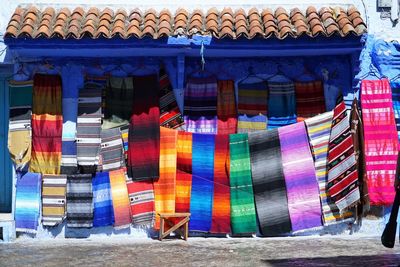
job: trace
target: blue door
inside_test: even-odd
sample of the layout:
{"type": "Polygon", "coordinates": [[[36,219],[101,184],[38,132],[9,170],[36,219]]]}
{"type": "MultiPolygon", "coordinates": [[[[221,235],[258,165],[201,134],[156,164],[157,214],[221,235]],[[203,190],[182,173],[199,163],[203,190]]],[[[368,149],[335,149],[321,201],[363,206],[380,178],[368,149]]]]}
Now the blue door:
{"type": "Polygon", "coordinates": [[[7,80],[12,74],[12,69],[7,66],[0,66],[0,213],[6,212],[7,213],[11,212],[12,202],[12,169],[10,157],[8,151],[7,145],[8,127],[8,111],[9,99],[8,84],[7,80]]]}

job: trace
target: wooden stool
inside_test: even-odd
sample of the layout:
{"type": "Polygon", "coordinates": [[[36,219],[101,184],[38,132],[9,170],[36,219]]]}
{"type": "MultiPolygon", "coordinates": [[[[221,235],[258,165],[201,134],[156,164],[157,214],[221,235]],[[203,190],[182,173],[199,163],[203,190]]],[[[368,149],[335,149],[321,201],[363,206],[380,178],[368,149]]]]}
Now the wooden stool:
{"type": "Polygon", "coordinates": [[[160,226],[159,239],[160,241],[174,231],[178,232],[184,239],[186,241],[187,241],[188,235],[188,225],[190,218],[190,213],[159,213],[160,219],[160,226]],[[164,222],[166,222],[171,228],[164,232],[164,222]],[[175,222],[170,220],[172,218],[182,218],[179,222],[175,224],[175,222]],[[184,226],[184,230],[178,229],[183,226],[184,226]]]}

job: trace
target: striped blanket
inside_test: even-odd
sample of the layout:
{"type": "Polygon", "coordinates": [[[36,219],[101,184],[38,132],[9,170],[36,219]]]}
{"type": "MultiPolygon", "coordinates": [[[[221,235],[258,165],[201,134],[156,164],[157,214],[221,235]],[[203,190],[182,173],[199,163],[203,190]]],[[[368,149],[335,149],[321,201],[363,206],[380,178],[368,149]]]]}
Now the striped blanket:
{"type": "Polygon", "coordinates": [[[128,124],[120,127],[121,137],[122,137],[125,160],[125,164],[128,157],[129,137],[128,139],[129,131],[129,124],[128,124]]]}
{"type": "Polygon", "coordinates": [[[31,126],[32,104],[32,99],[33,81],[17,82],[19,81],[9,81],[9,105],[10,109],[9,114],[9,124],[8,143],[8,147],[11,158],[15,165],[15,170],[26,170],[31,157],[31,126]]]}
{"type": "Polygon", "coordinates": [[[33,100],[32,131],[32,149],[30,167],[30,172],[37,173],[56,174],[60,173],[62,146],[62,127],[63,123],[62,112],[62,97],[61,80],[60,76],[37,74],[34,77],[33,100]]]}
{"type": "Polygon", "coordinates": [[[110,181],[109,172],[104,172],[102,173],[98,173],[94,176],[92,181],[93,195],[93,204],[94,208],[93,213],[93,227],[101,227],[113,225],[114,221],[114,215],[112,201],[110,181]]]}
{"type": "Polygon", "coordinates": [[[108,74],[107,75],[101,76],[94,75],[96,76],[89,75],[85,75],[84,80],[85,84],[92,84],[92,87],[102,88],[102,102],[101,106],[102,114],[102,118],[103,120],[105,116],[106,104],[106,89],[109,77],[108,74]]]}
{"type": "Polygon", "coordinates": [[[22,175],[21,173],[17,173],[16,190],[15,215],[15,223],[16,231],[19,232],[36,233],[37,230],[40,211],[41,180],[41,175],[36,173],[29,173],[29,172],[22,175]]]}
{"type": "Polygon", "coordinates": [[[291,223],[289,214],[285,180],[283,172],[282,159],[281,155],[279,137],[277,129],[272,130],[254,132],[248,134],[250,153],[252,178],[257,212],[261,233],[265,236],[276,236],[291,232],[291,223]]]}
{"type": "Polygon", "coordinates": [[[64,221],[65,217],[66,191],[67,175],[43,175],[42,196],[42,222],[43,226],[47,226],[51,227],[56,226],[60,224],[64,221]]]}
{"type": "Polygon", "coordinates": [[[321,226],[321,204],[318,196],[319,192],[316,177],[313,159],[311,153],[307,134],[304,122],[300,122],[292,125],[282,127],[278,129],[280,142],[283,168],[287,190],[288,206],[293,231],[296,231],[309,228],[321,226]]]}
{"type": "Polygon", "coordinates": [[[128,122],[132,114],[132,101],[134,97],[134,87],[139,90],[143,90],[145,88],[134,86],[134,78],[130,77],[120,78],[122,77],[110,77],[107,82],[105,93],[106,98],[105,103],[105,118],[103,128],[108,128],[117,127],[119,124],[128,122]]]}
{"type": "Polygon", "coordinates": [[[235,88],[233,80],[219,80],[217,87],[218,90],[217,95],[217,109],[218,127],[218,131],[217,129],[218,134],[231,134],[236,133],[237,129],[237,112],[236,107],[235,88]]]}
{"type": "Polygon", "coordinates": [[[248,139],[247,134],[244,133],[240,134],[232,134],[229,136],[230,166],[230,186],[231,208],[231,225],[233,234],[252,233],[257,233],[257,228],[256,215],[254,201],[254,196],[251,175],[251,170],[248,139]]]}
{"type": "Polygon", "coordinates": [[[126,175],[124,169],[120,169],[118,170],[114,170],[109,172],[112,200],[114,216],[114,228],[118,229],[129,228],[131,223],[130,204],[126,182],[126,175]]]}
{"type": "Polygon", "coordinates": [[[324,94],[324,90],[322,81],[313,81],[309,82],[295,82],[296,101],[297,119],[299,121],[303,121],[303,120],[325,112],[326,110],[324,94]]]}
{"type": "Polygon", "coordinates": [[[362,113],[364,125],[365,155],[366,167],[368,184],[368,188],[371,205],[389,205],[393,203],[395,193],[393,185],[395,177],[396,166],[398,150],[398,139],[393,108],[391,90],[389,83],[387,79],[383,79],[375,81],[363,80],[361,86],[361,99],[362,113]]]}
{"type": "Polygon", "coordinates": [[[160,218],[158,215],[161,213],[175,213],[175,193],[176,177],[177,155],[177,150],[176,146],[177,142],[177,130],[160,127],[160,175],[158,180],[154,180],[155,208],[156,215],[155,229],[159,229],[160,225],[160,218]]]}
{"type": "Polygon", "coordinates": [[[186,131],[196,133],[217,133],[217,82],[215,78],[189,78],[186,87],[184,94],[184,118],[186,131]]]}
{"type": "Polygon", "coordinates": [[[192,178],[192,133],[185,132],[179,131],[177,139],[177,164],[176,187],[175,208],[175,212],[190,212],[190,201],[192,178]]]}
{"type": "Polygon", "coordinates": [[[215,233],[231,233],[230,224],[230,194],[229,171],[229,135],[219,134],[215,136],[214,170],[214,191],[212,211],[212,223],[210,232],[215,233]]]}
{"type": "Polygon", "coordinates": [[[91,228],[93,225],[93,199],[92,178],[92,174],[78,174],[74,175],[67,175],[67,188],[66,192],[67,206],[67,227],[76,228],[91,228]]]}
{"type": "Polygon", "coordinates": [[[130,202],[130,207],[132,219],[132,223],[135,225],[139,225],[147,227],[153,227],[155,222],[155,206],[154,201],[155,201],[153,181],[140,181],[136,182],[128,181],[127,186],[130,202]]]}
{"type": "Polygon", "coordinates": [[[148,76],[134,77],[134,83],[136,90],[134,90],[133,101],[132,105],[133,113],[130,120],[129,133],[128,168],[128,176],[136,181],[140,180],[157,179],[159,175],[160,138],[159,116],[160,118],[158,97],[159,85],[157,75],[150,75],[148,76]]]}
{"type": "Polygon", "coordinates": [[[294,84],[291,82],[268,82],[269,97],[268,98],[268,129],[274,129],[279,127],[296,123],[296,100],[294,84]]]}
{"type": "Polygon", "coordinates": [[[78,100],[75,98],[62,98],[63,110],[63,118],[62,141],[62,147],[61,170],[61,174],[74,174],[78,172],[77,161],[76,131],[77,116],[78,108],[78,100]]]}
{"type": "Polygon", "coordinates": [[[394,113],[396,125],[396,128],[398,133],[399,141],[400,139],[400,81],[392,81],[391,80],[390,85],[392,92],[392,98],[394,113]]]}
{"type": "Polygon", "coordinates": [[[331,129],[333,115],[333,111],[330,111],[305,120],[306,124],[312,152],[313,153],[314,163],[319,189],[320,200],[322,207],[322,212],[324,225],[329,225],[343,220],[341,219],[352,217],[352,212],[346,211],[341,215],[337,206],[331,198],[327,189],[328,178],[327,167],[328,146],[331,129]]]}
{"type": "Polygon", "coordinates": [[[76,140],[77,144],[77,160],[81,173],[95,173],[99,162],[99,156],[101,140],[100,133],[101,135],[101,97],[103,88],[92,83],[85,84],[85,87],[80,90],[79,95],[78,109],[77,128],[77,136],[76,140]]]}
{"type": "Polygon", "coordinates": [[[192,181],[190,205],[190,210],[191,216],[189,224],[189,230],[194,231],[209,232],[211,228],[212,220],[213,194],[214,172],[214,157],[215,135],[199,134],[193,134],[192,145],[193,152],[192,159],[193,164],[192,169],[193,173],[192,177],[192,181]]]}
{"type": "Polygon", "coordinates": [[[246,84],[240,83],[238,86],[238,132],[248,132],[258,130],[265,130],[267,127],[267,110],[268,94],[267,85],[264,81],[259,83],[252,83],[246,84]]]}
{"type": "Polygon", "coordinates": [[[168,128],[183,130],[184,128],[184,122],[183,117],[179,109],[174,92],[167,74],[164,68],[161,68],[159,74],[159,80],[160,88],[159,95],[160,117],[160,126],[168,128]]]}
{"type": "Polygon", "coordinates": [[[120,128],[114,128],[112,129],[103,129],[101,132],[101,144],[100,157],[98,169],[100,171],[107,171],[119,169],[125,166],[125,159],[123,146],[123,142],[121,134],[120,128]]]}

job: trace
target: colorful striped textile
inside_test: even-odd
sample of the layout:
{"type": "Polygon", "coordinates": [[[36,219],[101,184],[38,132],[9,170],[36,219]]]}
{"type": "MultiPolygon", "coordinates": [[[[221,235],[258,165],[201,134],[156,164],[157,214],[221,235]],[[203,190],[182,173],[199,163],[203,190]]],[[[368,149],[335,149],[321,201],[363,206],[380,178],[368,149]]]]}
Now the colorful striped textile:
{"type": "Polygon", "coordinates": [[[256,233],[257,231],[256,213],[255,209],[253,188],[251,174],[251,170],[249,150],[248,139],[248,135],[244,133],[240,134],[233,134],[229,135],[230,167],[230,186],[231,208],[231,225],[233,234],[256,233]]]}
{"type": "Polygon", "coordinates": [[[211,233],[231,233],[230,224],[230,193],[229,170],[229,135],[219,134],[215,136],[214,170],[214,190],[212,210],[212,216],[211,233]]]}
{"type": "Polygon", "coordinates": [[[42,178],[43,178],[42,192],[42,222],[43,226],[53,227],[59,225],[64,221],[65,217],[66,191],[67,175],[48,175],[44,174],[42,178]]]}
{"type": "Polygon", "coordinates": [[[36,74],[34,77],[33,100],[33,113],[31,122],[32,124],[32,149],[30,167],[30,172],[37,173],[56,174],[60,173],[62,146],[62,127],[63,123],[62,112],[62,100],[61,77],[57,75],[50,75],[36,74]]]}
{"type": "Polygon", "coordinates": [[[189,231],[196,231],[209,232],[211,228],[212,222],[213,195],[214,175],[214,159],[215,135],[199,134],[193,134],[192,145],[193,152],[192,157],[192,172],[193,170],[192,179],[191,195],[190,204],[190,210],[191,216],[189,224],[189,231]]]}
{"type": "Polygon", "coordinates": [[[178,132],[177,143],[177,167],[178,169],[188,173],[192,173],[192,138],[193,133],[180,131],[178,132]]]}
{"type": "Polygon", "coordinates": [[[330,135],[333,115],[333,111],[330,111],[305,120],[306,125],[311,148],[313,154],[315,171],[319,187],[319,194],[322,207],[322,212],[324,225],[329,225],[343,220],[343,218],[348,218],[353,216],[352,211],[346,211],[341,215],[338,208],[330,196],[327,188],[328,180],[327,164],[328,146],[330,135]]]}
{"type": "Polygon", "coordinates": [[[98,86],[93,83],[88,83],[80,90],[79,95],[78,110],[76,142],[77,142],[77,160],[81,173],[95,173],[99,162],[99,156],[101,141],[101,103],[102,91],[103,89],[101,85],[98,86]]]}
{"type": "Polygon", "coordinates": [[[67,175],[67,188],[66,192],[67,206],[67,227],[76,228],[91,228],[93,225],[93,197],[92,178],[92,174],[77,174],[73,175],[67,175]]]}
{"type": "Polygon", "coordinates": [[[192,179],[192,133],[179,131],[177,139],[177,168],[176,181],[175,204],[175,212],[190,212],[190,202],[192,179]]]}
{"type": "Polygon", "coordinates": [[[235,86],[233,80],[219,80],[217,83],[217,91],[218,89],[217,98],[217,105],[218,131],[217,129],[218,134],[232,134],[236,133],[237,129],[237,114],[235,92],[235,86]]]}
{"type": "Polygon", "coordinates": [[[392,205],[395,193],[393,185],[395,177],[398,149],[398,139],[393,108],[391,90],[389,83],[387,79],[373,81],[367,80],[363,80],[361,86],[361,99],[362,113],[364,125],[365,155],[366,166],[368,185],[368,189],[371,205],[392,205]]]}
{"type": "Polygon", "coordinates": [[[38,221],[40,212],[41,190],[41,175],[36,173],[29,173],[29,172],[22,175],[21,173],[17,173],[16,190],[15,215],[15,226],[17,232],[36,233],[38,225],[38,221]]]}
{"type": "Polygon", "coordinates": [[[297,119],[299,121],[303,121],[304,119],[312,117],[325,112],[326,110],[324,92],[323,84],[322,81],[313,81],[309,82],[295,82],[296,101],[297,119]]]}
{"type": "Polygon", "coordinates": [[[159,74],[159,80],[160,88],[159,95],[160,117],[160,126],[168,128],[183,130],[184,128],[184,122],[183,117],[179,109],[173,89],[168,76],[164,68],[161,68],[159,74]]]}
{"type": "Polygon", "coordinates": [[[128,166],[128,176],[136,181],[140,180],[157,179],[159,176],[160,139],[159,116],[160,118],[158,97],[159,85],[157,75],[150,75],[148,76],[134,77],[134,84],[136,89],[134,90],[132,107],[133,113],[130,120],[129,133],[128,166]]]}
{"type": "Polygon", "coordinates": [[[100,159],[99,163],[98,170],[103,171],[107,171],[119,169],[125,166],[125,160],[123,144],[120,128],[115,128],[111,129],[103,129],[101,132],[101,142],[100,159]]]}
{"type": "Polygon", "coordinates": [[[106,89],[105,117],[105,122],[110,125],[105,126],[107,128],[112,127],[116,127],[120,124],[126,122],[131,118],[132,112],[132,102],[134,98],[134,87],[138,90],[144,90],[144,88],[134,86],[134,77],[110,77],[107,82],[106,89]]]}
{"type": "Polygon", "coordinates": [[[61,170],[61,174],[75,174],[78,172],[77,159],[76,133],[76,129],[78,106],[78,100],[75,98],[62,98],[63,110],[63,118],[62,141],[62,147],[61,170]]]}
{"type": "Polygon", "coordinates": [[[328,149],[328,183],[327,188],[330,196],[337,206],[340,212],[353,206],[360,199],[360,195],[358,185],[357,168],[357,164],[354,152],[353,142],[350,129],[349,117],[346,112],[346,107],[344,102],[340,97],[338,100],[338,105],[335,107],[333,117],[328,149]]]}
{"type": "Polygon", "coordinates": [[[132,223],[135,225],[139,225],[147,227],[153,227],[155,222],[155,206],[154,201],[155,201],[153,181],[140,181],[136,182],[128,181],[127,186],[130,202],[130,207],[132,219],[132,223]]]}
{"type": "Polygon", "coordinates": [[[126,182],[126,175],[124,169],[120,169],[118,170],[114,170],[109,172],[110,182],[111,188],[112,200],[114,215],[114,228],[119,229],[125,228],[129,228],[131,223],[130,207],[130,203],[128,193],[126,182]]]}
{"type": "Polygon", "coordinates": [[[268,98],[268,129],[274,129],[283,126],[292,124],[297,122],[296,117],[296,100],[294,84],[291,82],[268,82],[269,97],[268,98]]]}
{"type": "Polygon", "coordinates": [[[114,224],[114,216],[112,199],[111,192],[110,178],[108,172],[101,172],[103,173],[98,173],[94,176],[92,181],[93,195],[93,204],[94,208],[93,213],[93,227],[100,227],[109,226],[114,224]]]}
{"type": "Polygon", "coordinates": [[[186,87],[184,94],[184,116],[185,128],[187,132],[200,133],[217,133],[217,80],[213,77],[208,78],[189,78],[186,87]]]}
{"type": "Polygon", "coordinates": [[[122,137],[125,160],[125,164],[128,157],[129,137],[128,139],[129,131],[129,124],[128,124],[120,127],[121,137],[122,137]]]}
{"type": "Polygon", "coordinates": [[[392,100],[394,112],[395,120],[396,124],[396,128],[398,133],[399,141],[400,139],[400,81],[392,81],[391,80],[390,85],[392,92],[392,100]]]}
{"type": "Polygon", "coordinates": [[[25,170],[31,158],[31,126],[32,104],[32,99],[33,81],[26,81],[22,82],[16,81],[10,81],[8,86],[9,88],[9,120],[8,147],[10,156],[15,165],[15,170],[25,170]]]}
{"type": "Polygon", "coordinates": [[[267,131],[261,131],[250,133],[248,135],[250,153],[251,167],[253,185],[256,208],[260,227],[262,235],[267,236],[276,236],[291,232],[291,223],[289,214],[285,180],[283,172],[282,159],[278,131],[277,129],[267,131]]]}
{"type": "Polygon", "coordinates": [[[321,204],[318,196],[319,194],[313,159],[311,153],[307,134],[304,122],[298,123],[278,128],[281,150],[283,169],[286,184],[289,212],[293,231],[296,231],[309,228],[321,226],[321,204]]]}
{"type": "Polygon", "coordinates": [[[268,97],[267,82],[260,82],[258,83],[254,83],[244,84],[242,83],[238,84],[238,132],[249,132],[259,130],[265,130],[267,127],[267,109],[268,97]]]}
{"type": "Polygon", "coordinates": [[[156,216],[155,229],[159,229],[160,221],[159,213],[175,213],[175,195],[176,177],[177,155],[177,135],[178,131],[173,129],[169,129],[164,127],[160,127],[160,175],[158,180],[154,180],[155,208],[156,216]]]}

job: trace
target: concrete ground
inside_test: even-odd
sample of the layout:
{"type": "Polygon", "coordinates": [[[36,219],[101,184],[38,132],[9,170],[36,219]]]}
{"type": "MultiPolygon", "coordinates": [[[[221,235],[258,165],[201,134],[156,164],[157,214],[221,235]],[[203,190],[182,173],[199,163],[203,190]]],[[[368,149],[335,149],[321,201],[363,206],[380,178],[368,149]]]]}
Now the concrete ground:
{"type": "Polygon", "coordinates": [[[315,266],[400,266],[400,244],[396,243],[395,249],[387,249],[382,246],[378,237],[342,237],[326,236],[324,237],[296,237],[274,238],[189,238],[188,243],[182,240],[168,239],[161,242],[156,240],[114,238],[90,239],[48,240],[18,239],[15,243],[7,244],[0,244],[0,267],[13,266],[116,266],[223,266],[315,266]]]}

